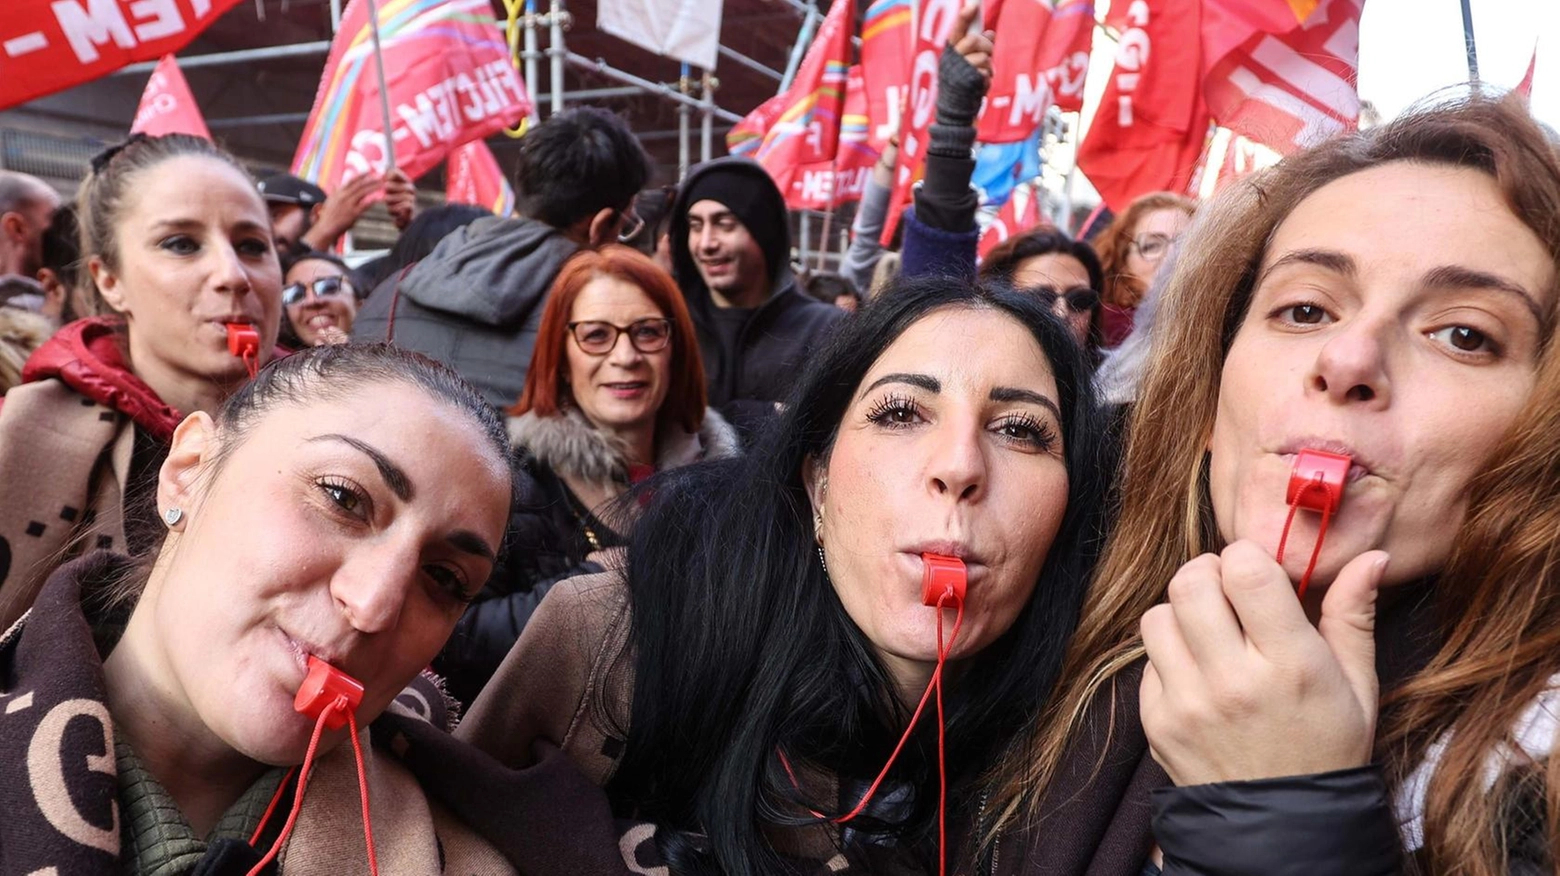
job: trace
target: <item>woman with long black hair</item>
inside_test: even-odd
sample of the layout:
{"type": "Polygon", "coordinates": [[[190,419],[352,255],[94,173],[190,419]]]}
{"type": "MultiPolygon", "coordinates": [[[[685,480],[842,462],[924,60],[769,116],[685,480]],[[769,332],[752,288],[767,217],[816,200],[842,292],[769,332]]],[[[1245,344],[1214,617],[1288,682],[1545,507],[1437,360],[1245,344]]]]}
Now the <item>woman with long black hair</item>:
{"type": "Polygon", "coordinates": [[[982,776],[994,757],[1034,717],[1051,688],[1093,556],[1103,485],[1100,431],[1086,365],[1066,330],[1034,296],[960,280],[908,280],[848,322],[802,376],[779,422],[747,458],[690,466],[650,483],[650,503],[632,535],[626,570],[565,582],[550,593],[458,733],[513,766],[528,765],[535,741],[560,745],[592,778],[604,784],[619,814],[655,826],[624,839],[625,853],[665,859],[678,873],[750,873],[802,868],[926,873],[966,855],[984,817],[982,776]],[[922,601],[927,554],[957,557],[968,571],[968,590],[961,609],[922,601]],[[946,672],[941,728],[931,704],[918,724],[911,715],[946,672]],[[945,753],[946,787],[939,782],[940,752],[945,753]],[[938,840],[944,814],[949,838],[938,840]]]}

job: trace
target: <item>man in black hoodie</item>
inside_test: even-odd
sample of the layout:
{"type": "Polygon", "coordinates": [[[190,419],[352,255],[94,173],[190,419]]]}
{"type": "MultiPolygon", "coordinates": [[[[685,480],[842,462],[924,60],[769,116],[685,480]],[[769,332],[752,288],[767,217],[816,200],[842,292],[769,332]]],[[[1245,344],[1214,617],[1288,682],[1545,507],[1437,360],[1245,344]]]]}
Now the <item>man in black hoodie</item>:
{"type": "Polygon", "coordinates": [[[548,292],[564,262],[580,248],[615,241],[632,211],[633,198],[651,176],[650,160],[625,123],[611,111],[582,106],[555,114],[521,138],[517,186],[518,216],[479,219],[449,234],[425,259],[385,280],[361,306],[351,332],[355,341],[393,340],[397,345],[421,352],[454,368],[498,408],[515,404],[523,387],[548,292]]]}
{"type": "Polygon", "coordinates": [[[675,273],[694,320],[708,382],[709,402],[749,439],[774,414],[811,349],[845,312],[800,293],[789,265],[790,243],[786,209],[780,192],[762,166],[750,159],[729,157],[696,166],[679,191],[670,232],[675,273]]]}

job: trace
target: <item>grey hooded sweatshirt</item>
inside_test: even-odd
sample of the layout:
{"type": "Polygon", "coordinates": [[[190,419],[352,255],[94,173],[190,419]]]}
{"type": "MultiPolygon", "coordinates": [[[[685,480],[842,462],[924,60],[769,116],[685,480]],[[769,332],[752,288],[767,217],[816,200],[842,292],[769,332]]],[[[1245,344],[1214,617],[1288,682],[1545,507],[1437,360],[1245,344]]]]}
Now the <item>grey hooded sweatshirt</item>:
{"type": "Polygon", "coordinates": [[[447,235],[423,261],[386,279],[363,304],[353,324],[352,340],[366,342],[393,340],[396,345],[423,353],[450,366],[474,385],[492,405],[502,408],[516,403],[523,387],[548,293],[564,262],[580,248],[560,230],[532,218],[481,218],[447,235]],[[393,312],[394,333],[389,334],[393,312]]]}

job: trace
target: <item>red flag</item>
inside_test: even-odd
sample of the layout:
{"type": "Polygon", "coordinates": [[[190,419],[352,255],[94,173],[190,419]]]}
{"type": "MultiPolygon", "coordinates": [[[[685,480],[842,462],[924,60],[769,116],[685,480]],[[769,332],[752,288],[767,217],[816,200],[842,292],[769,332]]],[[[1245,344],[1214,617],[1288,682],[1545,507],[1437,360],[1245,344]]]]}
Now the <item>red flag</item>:
{"type": "Polygon", "coordinates": [[[877,0],[868,7],[863,19],[861,37],[861,65],[867,99],[867,114],[869,122],[869,143],[880,151],[890,138],[899,132],[911,63],[913,44],[913,8],[910,0],[877,0]]]}
{"type": "Polygon", "coordinates": [[[240,0],[159,0],[127,3],[98,0],[6,0],[0,7],[0,109],[13,106],[101,77],[130,63],[155,59],[178,51],[240,0]]]}
{"type": "Polygon", "coordinates": [[[917,0],[913,55],[911,61],[908,91],[900,129],[900,145],[894,187],[881,240],[885,247],[890,244],[899,219],[909,199],[912,186],[923,174],[929,128],[934,119],[937,90],[938,59],[963,4],[963,0],[917,0]]]}
{"type": "Polygon", "coordinates": [[[1002,5],[1001,34],[1039,35],[1033,39],[998,39],[995,43],[992,86],[979,125],[978,139],[984,143],[1018,142],[1028,138],[1041,123],[1047,108],[1053,103],[1066,112],[1080,110],[1094,27],[1093,0],[1062,0],[1053,8],[1048,0],[1008,0],[1002,5]]]}
{"type": "Polygon", "coordinates": [[[485,208],[502,217],[512,214],[516,201],[515,194],[491,150],[483,140],[473,140],[450,152],[447,163],[447,201],[451,203],[466,203],[485,208]]]}
{"type": "MultiPolygon", "coordinates": [[[[517,72],[488,0],[381,0],[378,6],[396,166],[414,179],[438,164],[456,146],[495,134],[530,114],[531,100],[517,72]]],[[[316,100],[293,163],[293,172],[332,192],[345,180],[367,173],[383,173],[388,169],[380,96],[367,9],[365,0],[350,0],[331,48],[316,100]]]]}
{"type": "Polygon", "coordinates": [[[186,80],[172,55],[167,55],[161,59],[151,76],[141,99],[137,113],[131,127],[131,133],[142,133],[153,136],[177,133],[188,134],[211,140],[211,135],[186,80]]]}
{"type": "Polygon", "coordinates": [[[783,92],[767,100],[751,112],[727,132],[726,140],[729,153],[733,155],[751,155],[762,143],[765,136],[788,104],[790,92],[783,92]]]}
{"type": "Polygon", "coordinates": [[[1031,185],[1019,185],[982,234],[978,244],[978,257],[983,260],[991,250],[1012,236],[1023,233],[1033,228],[1049,222],[1040,210],[1041,200],[1031,185]]]}
{"type": "Polygon", "coordinates": [[[1208,133],[1209,117],[1200,86],[1200,0],[1134,0],[1130,3],[1112,3],[1109,23],[1121,31],[1115,66],[1102,100],[1078,152],[1077,163],[1111,209],[1119,214],[1138,196],[1154,190],[1186,191],[1203,151],[1208,133]]]}
{"type": "Polygon", "coordinates": [[[1514,90],[1525,98],[1530,98],[1534,77],[1536,65],[1537,44],[1535,39],[1533,52],[1527,69],[1523,78],[1515,88],[1514,90]]]}
{"type": "MultiPolygon", "coordinates": [[[[797,72],[790,89],[786,91],[782,109],[767,129],[753,156],[769,173],[783,193],[789,192],[803,165],[832,161],[837,149],[851,51],[854,0],[834,0],[797,72]]],[[[773,109],[766,103],[756,113],[773,109]]]]}
{"type": "Polygon", "coordinates": [[[787,205],[794,209],[830,210],[841,204],[859,200],[880,153],[870,142],[867,100],[861,66],[851,66],[848,73],[838,150],[833,160],[802,166],[785,194],[787,205]]]}
{"type": "Polygon", "coordinates": [[[1205,0],[1203,25],[1204,95],[1218,124],[1287,155],[1356,127],[1359,111],[1357,88],[1359,21],[1364,0],[1205,0]]]}

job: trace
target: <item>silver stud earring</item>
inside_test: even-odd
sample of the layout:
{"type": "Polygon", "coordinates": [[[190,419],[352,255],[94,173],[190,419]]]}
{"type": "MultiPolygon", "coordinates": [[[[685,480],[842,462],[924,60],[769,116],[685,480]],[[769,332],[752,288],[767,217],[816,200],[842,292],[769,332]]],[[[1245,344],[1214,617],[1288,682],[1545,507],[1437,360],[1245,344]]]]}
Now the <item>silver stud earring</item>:
{"type": "Polygon", "coordinates": [[[168,527],[176,526],[182,520],[183,516],[182,510],[176,507],[169,507],[164,514],[164,519],[168,527]]]}

